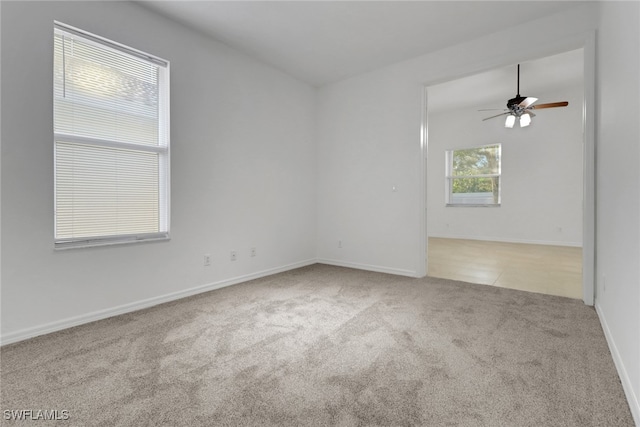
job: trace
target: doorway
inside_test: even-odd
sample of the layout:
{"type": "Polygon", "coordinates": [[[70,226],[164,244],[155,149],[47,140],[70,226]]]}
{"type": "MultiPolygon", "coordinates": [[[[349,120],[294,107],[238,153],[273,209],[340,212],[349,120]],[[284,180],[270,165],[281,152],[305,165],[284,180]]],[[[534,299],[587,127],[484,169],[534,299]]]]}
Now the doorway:
{"type": "Polygon", "coordinates": [[[522,63],[520,90],[523,94],[539,97],[540,102],[569,101],[569,107],[537,111],[530,127],[508,129],[504,128],[504,116],[482,121],[486,117],[502,113],[506,99],[514,97],[516,90],[516,66],[509,66],[428,87],[428,142],[426,162],[426,184],[427,274],[472,282],[584,299],[588,305],[594,302],[588,298],[590,277],[584,277],[585,263],[593,253],[583,254],[584,230],[590,227],[590,218],[586,211],[590,173],[585,166],[589,164],[589,149],[585,150],[584,122],[585,78],[585,52],[582,48],[552,56],[522,63]],[[502,144],[501,204],[497,206],[447,206],[445,151],[469,148],[496,143],[502,144]],[[477,111],[496,107],[498,111],[477,111]]]}

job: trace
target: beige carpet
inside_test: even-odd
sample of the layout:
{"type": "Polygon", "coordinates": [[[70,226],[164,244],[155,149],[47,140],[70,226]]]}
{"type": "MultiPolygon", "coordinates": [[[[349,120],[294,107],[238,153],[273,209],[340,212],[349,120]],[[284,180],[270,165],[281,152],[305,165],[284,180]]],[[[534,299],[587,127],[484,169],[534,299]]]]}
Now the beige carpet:
{"type": "MultiPolygon", "coordinates": [[[[69,410],[69,421],[33,421],[31,425],[100,426],[364,425],[485,426],[633,426],[633,421],[595,311],[577,300],[432,278],[415,279],[320,265],[314,265],[3,347],[1,351],[2,409],[69,410]]],[[[6,425],[21,424],[3,420],[6,425]]]]}

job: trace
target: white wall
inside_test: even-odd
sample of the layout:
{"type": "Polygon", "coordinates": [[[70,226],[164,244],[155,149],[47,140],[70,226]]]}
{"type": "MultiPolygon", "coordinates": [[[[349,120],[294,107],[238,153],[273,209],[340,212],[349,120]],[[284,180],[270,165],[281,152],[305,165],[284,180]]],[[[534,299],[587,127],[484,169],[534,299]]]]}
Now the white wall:
{"type": "Polygon", "coordinates": [[[421,229],[425,224],[423,205],[421,132],[423,91],[424,84],[434,84],[508,65],[580,48],[584,44],[585,33],[595,27],[597,7],[594,3],[529,23],[518,28],[519,32],[537,34],[524,45],[507,29],[498,33],[323,87],[318,95],[318,257],[323,262],[410,275],[424,274],[424,259],[421,229]],[[338,240],[343,241],[343,248],[338,248],[338,240]]]}
{"type": "Polygon", "coordinates": [[[316,185],[315,140],[315,91],[312,87],[129,2],[72,2],[2,2],[2,336],[5,343],[65,326],[197,291],[197,287],[218,286],[258,275],[306,264],[315,261],[316,185]],[[171,241],[62,251],[53,251],[52,49],[54,19],[72,25],[165,58],[171,62],[171,102],[172,208],[171,241]],[[213,255],[212,267],[203,267],[203,254],[213,255]],[[229,251],[238,250],[238,261],[230,262],[229,251]],[[249,258],[249,247],[257,247],[257,257],[249,258]]]}
{"type": "MultiPolygon", "coordinates": [[[[504,128],[504,117],[483,121],[482,119],[498,112],[478,112],[477,108],[470,107],[429,114],[429,126],[427,176],[427,228],[428,236],[576,246],[582,244],[583,136],[582,130],[583,86],[580,78],[573,86],[550,92],[535,92],[540,102],[569,101],[568,107],[538,111],[529,127],[508,129],[504,128]],[[477,207],[445,207],[445,150],[482,146],[496,143],[502,143],[501,206],[493,208],[477,207]]],[[[504,100],[496,98],[495,106],[503,106],[504,100]]]]}
{"type": "Polygon", "coordinates": [[[597,48],[597,96],[599,100],[597,127],[597,224],[597,263],[596,267],[597,287],[596,305],[626,391],[636,423],[640,426],[640,174],[638,164],[640,157],[640,44],[640,3],[605,2],[600,5],[601,10],[597,48]]]}
{"type": "Polygon", "coordinates": [[[417,156],[419,157],[420,83],[407,83],[404,76],[393,77],[384,72],[380,79],[376,73],[345,81],[322,89],[319,95],[318,142],[318,254],[321,262],[414,276],[418,241],[416,231],[419,221],[417,184],[421,173],[417,156]],[[343,247],[337,247],[340,240],[343,247]]]}

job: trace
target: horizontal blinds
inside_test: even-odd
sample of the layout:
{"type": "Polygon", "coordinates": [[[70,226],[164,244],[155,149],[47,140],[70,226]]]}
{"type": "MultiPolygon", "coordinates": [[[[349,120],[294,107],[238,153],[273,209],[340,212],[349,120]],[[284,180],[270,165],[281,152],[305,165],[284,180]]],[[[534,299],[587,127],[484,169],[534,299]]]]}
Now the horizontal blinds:
{"type": "Polygon", "coordinates": [[[168,108],[163,90],[168,90],[168,84],[163,76],[162,65],[114,48],[57,27],[54,34],[54,110],[56,243],[63,243],[136,236],[151,236],[168,232],[168,134],[165,128],[163,108],[168,108]]]}
{"type": "Polygon", "coordinates": [[[56,141],[56,210],[58,219],[56,231],[59,239],[64,239],[160,232],[159,225],[160,198],[159,193],[159,154],[101,147],[56,141]]]}
{"type": "Polygon", "coordinates": [[[159,102],[158,65],[144,61],[136,57],[101,46],[95,43],[58,30],[55,34],[54,89],[54,132],[59,133],[105,139],[114,141],[152,145],[160,145],[158,124],[159,116],[159,102]]]}

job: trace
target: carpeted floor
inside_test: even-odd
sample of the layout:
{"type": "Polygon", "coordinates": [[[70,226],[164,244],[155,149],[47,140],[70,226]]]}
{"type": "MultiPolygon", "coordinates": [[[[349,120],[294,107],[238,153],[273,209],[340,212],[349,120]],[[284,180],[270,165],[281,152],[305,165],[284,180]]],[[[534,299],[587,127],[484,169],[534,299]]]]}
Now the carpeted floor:
{"type": "MultiPolygon", "coordinates": [[[[2,410],[68,410],[68,421],[33,421],[37,426],[226,426],[239,425],[274,426],[292,425],[467,426],[633,426],[632,418],[595,311],[577,300],[432,278],[416,279],[321,265],[314,265],[3,347],[1,351],[2,410]]],[[[21,424],[3,420],[6,425],[21,424]]]]}

